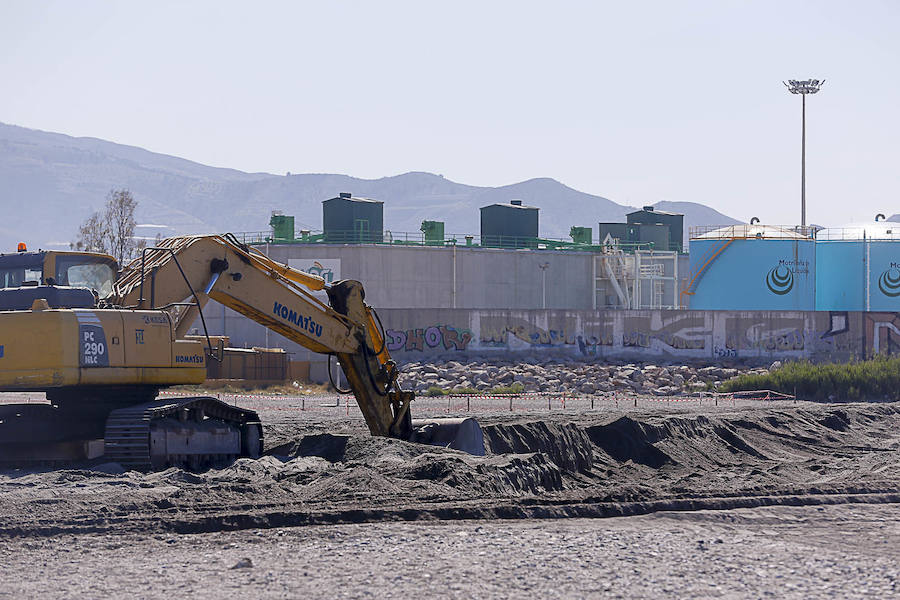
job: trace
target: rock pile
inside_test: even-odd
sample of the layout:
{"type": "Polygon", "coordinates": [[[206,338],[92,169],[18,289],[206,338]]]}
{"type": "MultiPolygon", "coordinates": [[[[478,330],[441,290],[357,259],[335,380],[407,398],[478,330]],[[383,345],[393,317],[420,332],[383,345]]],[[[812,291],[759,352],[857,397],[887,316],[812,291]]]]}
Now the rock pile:
{"type": "Polygon", "coordinates": [[[403,365],[400,382],[403,387],[421,394],[434,387],[447,391],[466,389],[486,392],[498,388],[507,388],[519,383],[525,392],[557,392],[587,395],[621,391],[663,396],[701,391],[744,372],[765,373],[765,368],[671,365],[659,365],[640,363],[616,364],[604,364],[569,361],[549,360],[527,363],[510,360],[474,360],[464,361],[439,359],[431,362],[413,362],[403,365]]]}

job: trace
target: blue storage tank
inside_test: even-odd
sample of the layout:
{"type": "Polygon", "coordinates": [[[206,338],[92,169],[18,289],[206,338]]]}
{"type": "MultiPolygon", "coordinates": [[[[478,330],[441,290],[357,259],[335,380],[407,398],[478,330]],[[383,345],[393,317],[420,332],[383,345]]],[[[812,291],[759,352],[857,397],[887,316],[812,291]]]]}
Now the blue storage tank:
{"type": "Polygon", "coordinates": [[[816,250],[816,309],[826,311],[900,311],[900,223],[883,222],[854,224],[838,228],[821,230],[817,235],[816,250]]]}
{"type": "Polygon", "coordinates": [[[763,225],[738,225],[715,230],[692,237],[690,241],[690,276],[684,298],[690,309],[703,310],[815,310],[816,249],[814,240],[800,233],[782,228],[763,225]]]}

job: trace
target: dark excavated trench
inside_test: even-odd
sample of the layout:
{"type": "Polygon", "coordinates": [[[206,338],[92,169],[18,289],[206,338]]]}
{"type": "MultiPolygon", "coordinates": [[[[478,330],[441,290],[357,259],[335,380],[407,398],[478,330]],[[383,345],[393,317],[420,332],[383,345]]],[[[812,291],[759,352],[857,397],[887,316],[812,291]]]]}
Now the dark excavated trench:
{"type": "Polygon", "coordinates": [[[176,469],[147,474],[120,471],[115,464],[54,471],[0,472],[0,535],[53,535],[61,533],[127,531],[196,533],[246,528],[394,520],[599,517],[641,514],[658,511],[855,502],[900,502],[900,406],[893,404],[846,404],[769,408],[709,414],[615,414],[539,419],[499,417],[482,419],[486,456],[478,457],[443,448],[357,434],[310,433],[284,423],[276,444],[259,460],[242,459],[225,468],[195,474],[176,469]]]}

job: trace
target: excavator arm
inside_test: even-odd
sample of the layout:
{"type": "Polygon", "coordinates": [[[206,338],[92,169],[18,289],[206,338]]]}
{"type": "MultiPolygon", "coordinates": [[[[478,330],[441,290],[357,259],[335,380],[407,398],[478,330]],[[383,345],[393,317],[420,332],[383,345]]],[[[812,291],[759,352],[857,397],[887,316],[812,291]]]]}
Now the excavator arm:
{"type": "Polygon", "coordinates": [[[412,432],[409,405],[414,396],[412,392],[402,390],[397,382],[398,370],[387,349],[384,338],[377,326],[374,311],[365,302],[365,294],[361,282],[349,280],[328,284],[321,278],[274,261],[256,249],[243,244],[228,234],[168,238],[155,247],[145,249],[140,257],[124,268],[117,282],[115,293],[106,301],[120,306],[137,309],[168,309],[174,314],[177,335],[182,338],[198,315],[203,319],[202,310],[208,299],[212,299],[312,351],[336,356],[372,435],[410,439],[412,432]],[[330,303],[325,304],[311,293],[325,289],[330,303]]]}

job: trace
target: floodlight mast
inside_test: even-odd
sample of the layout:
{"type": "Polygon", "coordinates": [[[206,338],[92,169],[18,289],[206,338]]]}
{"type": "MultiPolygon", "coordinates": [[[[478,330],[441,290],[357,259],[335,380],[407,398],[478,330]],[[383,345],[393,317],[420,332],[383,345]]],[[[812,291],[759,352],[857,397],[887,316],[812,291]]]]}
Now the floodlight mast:
{"type": "Polygon", "coordinates": [[[810,79],[808,80],[789,80],[783,83],[792,94],[800,94],[802,97],[802,138],[801,161],[801,227],[805,229],[806,225],[805,170],[805,133],[806,129],[805,122],[805,98],[807,94],[813,94],[817,93],[826,80],[810,79]]]}

